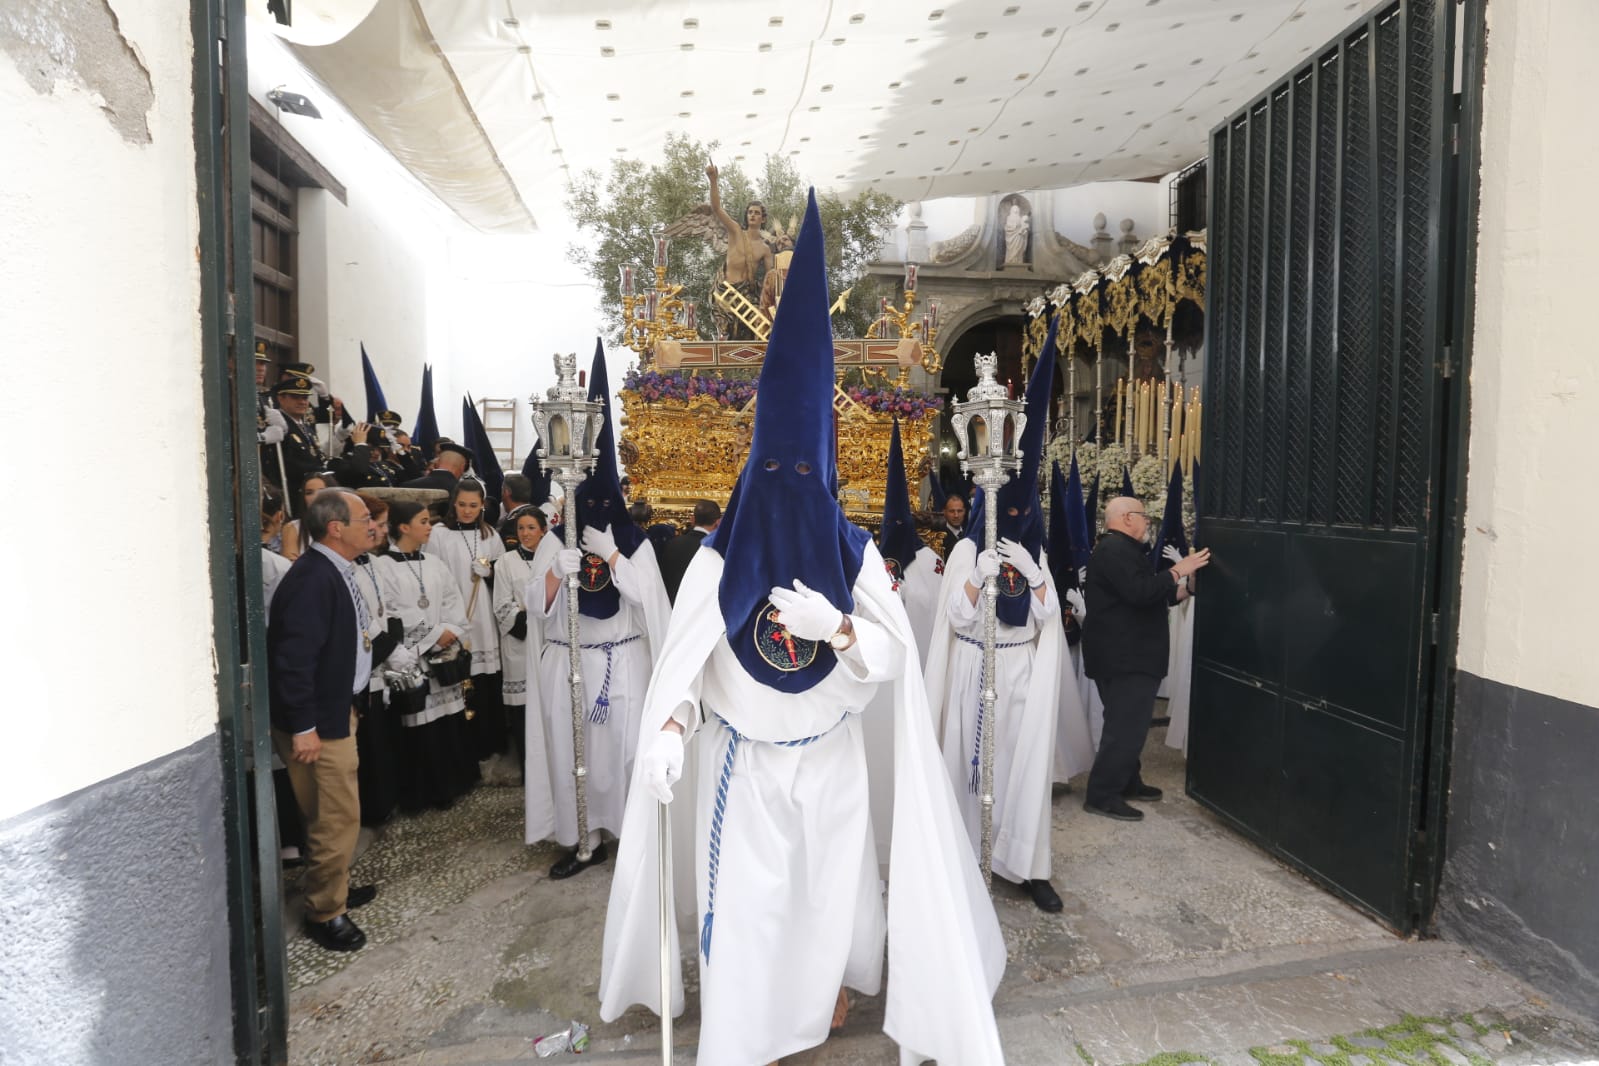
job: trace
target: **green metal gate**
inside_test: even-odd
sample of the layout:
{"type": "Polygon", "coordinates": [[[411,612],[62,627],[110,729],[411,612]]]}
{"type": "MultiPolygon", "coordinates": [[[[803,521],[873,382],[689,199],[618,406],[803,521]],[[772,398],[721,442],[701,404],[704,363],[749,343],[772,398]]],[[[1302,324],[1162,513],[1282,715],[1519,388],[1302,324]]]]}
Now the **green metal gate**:
{"type": "Polygon", "coordinates": [[[1198,480],[1202,534],[1215,559],[1200,579],[1188,786],[1195,797],[1277,855],[1403,932],[1424,925],[1430,912],[1442,784],[1434,718],[1440,592],[1440,552],[1454,395],[1448,362],[1456,282],[1453,145],[1456,4],[1448,0],[1395,0],[1363,19],[1211,132],[1210,276],[1204,462],[1198,480]]]}

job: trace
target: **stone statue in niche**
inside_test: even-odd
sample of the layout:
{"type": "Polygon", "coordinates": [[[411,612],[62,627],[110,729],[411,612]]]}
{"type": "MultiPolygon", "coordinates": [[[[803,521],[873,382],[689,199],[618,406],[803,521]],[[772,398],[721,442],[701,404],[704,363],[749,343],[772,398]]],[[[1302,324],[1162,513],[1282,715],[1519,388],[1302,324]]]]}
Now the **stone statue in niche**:
{"type": "Polygon", "coordinates": [[[1001,268],[1020,267],[1030,264],[1033,247],[1033,215],[1026,199],[1012,196],[999,201],[999,264],[1001,268]]]}

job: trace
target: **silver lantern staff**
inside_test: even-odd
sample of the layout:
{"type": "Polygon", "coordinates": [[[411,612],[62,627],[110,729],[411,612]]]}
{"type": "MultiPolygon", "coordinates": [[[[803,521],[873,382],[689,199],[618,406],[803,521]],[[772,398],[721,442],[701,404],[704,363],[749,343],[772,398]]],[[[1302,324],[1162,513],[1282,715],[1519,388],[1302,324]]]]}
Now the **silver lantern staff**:
{"type": "MultiPolygon", "coordinates": [[[[539,457],[541,469],[561,484],[563,492],[563,519],[566,548],[577,549],[579,536],[576,513],[576,488],[596,466],[598,437],[604,417],[602,402],[588,400],[586,389],[577,381],[576,354],[554,356],[557,384],[548,388],[545,400],[530,398],[533,422],[540,444],[539,457]]],[[[587,863],[592,854],[588,841],[584,720],[586,703],[581,667],[578,611],[579,576],[574,572],[566,576],[567,627],[577,823],[577,860],[587,863]]]]}
{"type": "MultiPolygon", "coordinates": [[[[959,443],[959,456],[962,472],[971,476],[984,493],[984,543],[987,550],[997,550],[998,489],[1020,471],[1022,456],[1019,444],[1027,420],[1025,402],[1008,398],[1008,389],[997,381],[997,354],[976,355],[975,364],[979,379],[964,401],[954,402],[952,428],[959,443]]],[[[991,883],[992,869],[994,784],[993,777],[996,695],[997,578],[985,577],[983,588],[983,669],[980,772],[981,839],[980,862],[986,884],[991,883]]]]}

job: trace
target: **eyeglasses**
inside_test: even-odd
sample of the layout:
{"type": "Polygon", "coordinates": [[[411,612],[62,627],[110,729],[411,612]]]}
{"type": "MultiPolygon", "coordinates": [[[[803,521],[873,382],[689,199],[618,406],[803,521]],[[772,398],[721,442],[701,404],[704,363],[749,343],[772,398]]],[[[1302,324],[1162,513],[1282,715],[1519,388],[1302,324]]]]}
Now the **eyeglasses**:
{"type": "Polygon", "coordinates": [[[1146,522],[1150,519],[1146,512],[1126,512],[1130,516],[1135,516],[1144,518],[1146,522]]]}

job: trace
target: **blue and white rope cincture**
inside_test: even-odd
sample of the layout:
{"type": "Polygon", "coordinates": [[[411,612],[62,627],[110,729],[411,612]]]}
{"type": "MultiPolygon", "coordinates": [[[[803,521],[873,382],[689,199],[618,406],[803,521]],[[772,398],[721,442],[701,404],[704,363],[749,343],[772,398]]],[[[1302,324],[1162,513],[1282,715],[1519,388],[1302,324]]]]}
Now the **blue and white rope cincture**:
{"type": "MultiPolygon", "coordinates": [[[[987,685],[985,656],[980,667],[978,694],[978,704],[974,745],[974,753],[971,760],[972,769],[969,784],[969,791],[975,795],[980,785],[980,757],[984,724],[985,703],[982,697],[987,685]]],[[[1030,643],[1030,641],[1017,641],[995,644],[996,650],[1020,647],[1030,643]]],[[[955,635],[958,640],[983,648],[984,641],[957,633],[955,635]]]]}
{"type": "MultiPolygon", "coordinates": [[[[612,676],[613,660],[613,650],[641,639],[639,633],[618,640],[591,644],[579,644],[582,650],[603,650],[606,656],[606,667],[602,685],[588,719],[592,724],[605,724],[608,720],[610,702],[608,694],[612,676]]],[[[549,643],[569,648],[569,643],[558,639],[549,638],[549,643]]]]}
{"type": "MultiPolygon", "coordinates": [[[[701,932],[701,950],[704,958],[708,963],[714,918],[716,890],[719,868],[720,841],[734,759],[739,741],[746,739],[729,723],[719,717],[730,735],[716,792],[709,842],[707,904],[701,932]]],[[[819,734],[794,740],[769,742],[781,747],[794,748],[808,746],[832,732],[847,716],[847,711],[833,726],[819,734]]]]}

